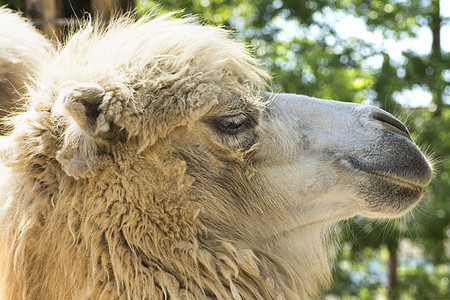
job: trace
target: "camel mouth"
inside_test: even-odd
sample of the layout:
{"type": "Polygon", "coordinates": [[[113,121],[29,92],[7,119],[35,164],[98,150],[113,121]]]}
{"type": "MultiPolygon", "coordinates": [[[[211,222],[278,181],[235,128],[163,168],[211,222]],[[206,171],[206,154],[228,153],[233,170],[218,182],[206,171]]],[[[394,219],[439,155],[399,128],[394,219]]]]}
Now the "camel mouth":
{"type": "Polygon", "coordinates": [[[404,176],[400,176],[396,174],[385,172],[375,170],[367,168],[363,168],[355,167],[355,169],[356,169],[360,172],[366,173],[367,175],[380,178],[381,180],[385,180],[390,182],[396,185],[414,190],[417,190],[424,191],[425,187],[430,183],[424,183],[404,176]]]}

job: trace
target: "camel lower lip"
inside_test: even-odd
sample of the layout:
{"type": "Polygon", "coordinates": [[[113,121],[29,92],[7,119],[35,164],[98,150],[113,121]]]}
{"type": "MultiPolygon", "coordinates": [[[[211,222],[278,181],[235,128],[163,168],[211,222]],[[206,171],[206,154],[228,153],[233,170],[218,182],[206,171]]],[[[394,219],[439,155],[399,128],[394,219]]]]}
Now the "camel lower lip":
{"type": "Polygon", "coordinates": [[[416,183],[414,183],[405,178],[396,176],[388,173],[385,174],[377,171],[360,169],[360,171],[364,172],[370,175],[379,177],[383,180],[386,180],[397,185],[401,186],[415,190],[423,191],[424,190],[424,186],[422,186],[416,183]]]}
{"type": "Polygon", "coordinates": [[[363,197],[367,210],[364,215],[369,217],[373,217],[372,212],[377,216],[381,213],[385,217],[397,217],[403,215],[415,206],[423,197],[425,192],[423,187],[404,179],[384,174],[370,170],[363,170],[359,169],[355,171],[358,172],[365,178],[358,185],[358,194],[362,199],[363,197]]]}

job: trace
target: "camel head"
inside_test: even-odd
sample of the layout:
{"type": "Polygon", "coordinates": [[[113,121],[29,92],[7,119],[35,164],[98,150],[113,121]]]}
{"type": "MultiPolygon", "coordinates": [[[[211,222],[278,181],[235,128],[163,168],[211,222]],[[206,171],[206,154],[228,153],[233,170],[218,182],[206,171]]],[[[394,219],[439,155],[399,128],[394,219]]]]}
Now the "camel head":
{"type": "Polygon", "coordinates": [[[198,284],[203,293],[238,298],[259,293],[261,298],[270,299],[280,294],[292,299],[313,296],[330,275],[323,240],[326,229],[333,223],[359,215],[375,218],[394,218],[405,214],[418,203],[432,177],[432,167],[411,138],[405,126],[397,119],[377,107],[310,98],[305,96],[264,92],[264,82],[268,76],[241,45],[227,38],[227,34],[222,29],[198,25],[191,21],[160,18],[149,22],[116,21],[106,30],[98,30],[88,25],[70,38],[57,54],[30,93],[30,110],[19,118],[11,137],[25,153],[22,160],[49,160],[39,168],[30,164],[31,172],[42,172],[51,167],[56,182],[45,181],[45,188],[55,187],[50,197],[59,197],[56,211],[81,224],[68,226],[78,245],[87,240],[85,250],[107,240],[111,268],[119,288],[128,284],[135,293],[137,285],[130,282],[116,264],[129,257],[123,265],[135,268],[130,274],[143,274],[149,270],[164,270],[181,283],[195,269],[194,283],[216,278],[231,290],[230,294],[212,288],[215,284],[198,284]],[[201,262],[191,265],[183,255],[193,255],[201,262]],[[29,139],[33,130],[37,133],[32,143],[20,145],[29,139]],[[23,118],[36,125],[21,125],[23,118]],[[211,275],[215,269],[220,269],[219,275],[211,275]]]}

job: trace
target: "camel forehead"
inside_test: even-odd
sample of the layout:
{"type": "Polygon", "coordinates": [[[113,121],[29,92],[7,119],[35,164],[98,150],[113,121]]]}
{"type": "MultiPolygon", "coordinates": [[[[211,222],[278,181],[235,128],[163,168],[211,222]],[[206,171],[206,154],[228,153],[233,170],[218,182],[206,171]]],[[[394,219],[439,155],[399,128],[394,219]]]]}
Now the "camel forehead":
{"type": "Polygon", "coordinates": [[[138,75],[153,67],[164,64],[167,72],[172,73],[180,72],[185,68],[196,68],[200,71],[208,73],[212,71],[235,76],[254,85],[262,85],[265,78],[268,78],[267,73],[260,69],[256,61],[248,53],[244,46],[230,39],[227,31],[217,27],[199,25],[191,19],[171,19],[167,17],[160,17],[151,20],[147,17],[135,22],[128,20],[117,20],[104,30],[92,23],[87,25],[72,36],[59,54],[55,66],[58,80],[73,80],[79,82],[106,80],[127,81],[130,76],[138,75]]]}

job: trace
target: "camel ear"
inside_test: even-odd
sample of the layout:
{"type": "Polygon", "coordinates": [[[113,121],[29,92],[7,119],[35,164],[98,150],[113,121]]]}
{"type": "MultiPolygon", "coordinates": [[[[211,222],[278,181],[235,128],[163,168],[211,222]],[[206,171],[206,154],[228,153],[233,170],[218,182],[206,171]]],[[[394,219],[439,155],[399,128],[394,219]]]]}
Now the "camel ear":
{"type": "Polygon", "coordinates": [[[102,113],[101,109],[104,99],[108,97],[108,94],[103,87],[97,84],[73,84],[61,91],[55,104],[55,109],[64,115],[68,115],[87,136],[96,140],[99,138],[99,134],[107,132],[110,128],[110,124],[103,118],[99,118],[102,113]]]}
{"type": "Polygon", "coordinates": [[[69,175],[77,179],[87,177],[96,173],[98,159],[98,155],[103,152],[108,147],[110,136],[108,133],[110,129],[110,121],[106,120],[106,108],[110,103],[112,92],[107,92],[102,86],[95,84],[78,84],[70,82],[66,84],[67,88],[63,89],[60,93],[55,104],[52,114],[55,116],[65,117],[68,122],[64,130],[63,137],[64,138],[61,149],[57,152],[56,157],[64,171],[69,175]]]}

